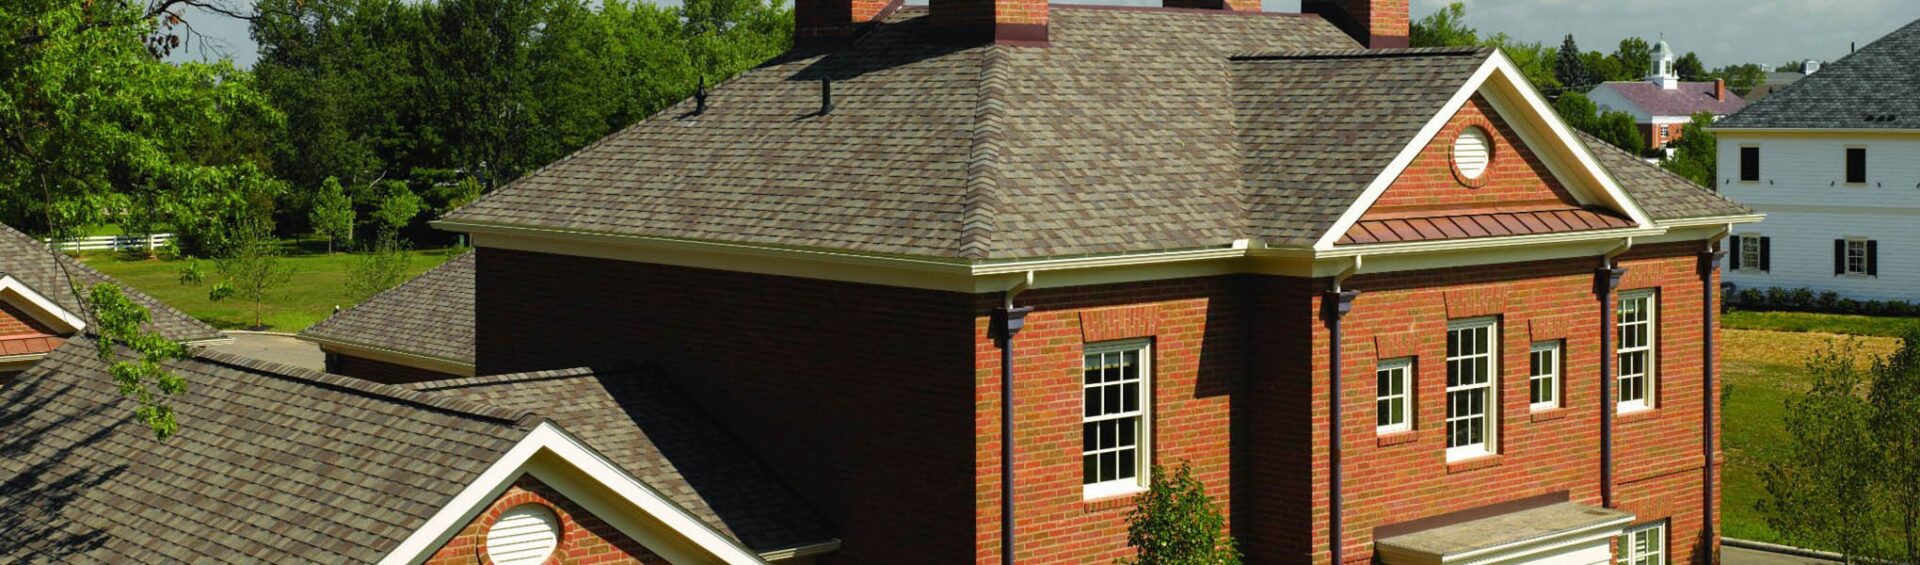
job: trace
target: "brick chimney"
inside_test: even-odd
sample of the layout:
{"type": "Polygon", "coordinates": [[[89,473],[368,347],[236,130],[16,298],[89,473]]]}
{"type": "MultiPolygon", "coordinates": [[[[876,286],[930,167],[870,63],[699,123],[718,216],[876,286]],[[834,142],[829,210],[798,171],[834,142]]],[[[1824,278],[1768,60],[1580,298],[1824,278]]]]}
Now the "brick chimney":
{"type": "Polygon", "coordinates": [[[1716,78],[1714,88],[1715,98],[1719,101],[1725,101],[1727,98],[1727,91],[1724,79],[1720,79],[1716,78]]]}
{"type": "Polygon", "coordinates": [[[1044,46],[1048,40],[1048,6],[1046,0],[929,0],[931,24],[968,39],[989,38],[995,43],[1013,45],[1044,46]]]}
{"type": "Polygon", "coordinates": [[[1302,0],[1302,12],[1317,14],[1355,38],[1364,46],[1371,49],[1404,48],[1409,46],[1410,26],[1410,0],[1302,0]]]}
{"type": "Polygon", "coordinates": [[[857,25],[870,22],[880,17],[890,3],[886,0],[795,0],[795,40],[804,43],[832,42],[850,37],[857,25]]]}
{"type": "Polygon", "coordinates": [[[1183,8],[1206,9],[1241,12],[1257,12],[1262,10],[1262,4],[1260,0],[1163,0],[1163,6],[1170,8],[1183,8]]]}

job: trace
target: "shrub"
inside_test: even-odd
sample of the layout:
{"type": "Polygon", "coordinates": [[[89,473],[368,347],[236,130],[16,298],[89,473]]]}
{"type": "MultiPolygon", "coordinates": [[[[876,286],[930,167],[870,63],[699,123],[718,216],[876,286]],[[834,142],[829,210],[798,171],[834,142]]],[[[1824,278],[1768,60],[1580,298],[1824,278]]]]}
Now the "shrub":
{"type": "Polygon", "coordinates": [[[1787,311],[1880,316],[1920,317],[1920,305],[1900,300],[1881,301],[1844,298],[1831,291],[1817,293],[1807,288],[1785,289],[1775,287],[1763,290],[1751,288],[1737,290],[1727,296],[1727,303],[1746,310],[1761,311],[1787,311]]]}

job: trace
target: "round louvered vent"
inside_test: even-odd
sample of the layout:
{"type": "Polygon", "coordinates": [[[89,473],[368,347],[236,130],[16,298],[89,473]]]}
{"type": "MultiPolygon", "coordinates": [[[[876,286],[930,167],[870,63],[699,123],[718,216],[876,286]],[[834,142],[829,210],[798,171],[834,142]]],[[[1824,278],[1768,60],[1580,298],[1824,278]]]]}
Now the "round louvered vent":
{"type": "Polygon", "coordinates": [[[1469,180],[1478,179],[1485,174],[1490,162],[1491,154],[1491,141],[1486,131],[1478,126],[1465,128],[1455,142],[1453,150],[1454,163],[1461,176],[1469,180]]]}
{"type": "Polygon", "coordinates": [[[544,506],[533,504],[523,504],[509,509],[502,514],[487,531],[486,542],[487,553],[493,563],[500,565],[537,565],[543,563],[557,548],[559,541],[559,521],[556,515],[544,506]]]}

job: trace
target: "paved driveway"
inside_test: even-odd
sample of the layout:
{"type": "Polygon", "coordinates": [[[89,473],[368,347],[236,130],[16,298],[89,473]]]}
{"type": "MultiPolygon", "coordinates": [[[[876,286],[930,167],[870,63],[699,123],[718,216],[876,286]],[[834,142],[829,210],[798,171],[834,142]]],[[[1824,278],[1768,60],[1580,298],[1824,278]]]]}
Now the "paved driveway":
{"type": "Polygon", "coordinates": [[[1732,547],[1722,545],[1722,565],[1820,565],[1835,564],[1840,562],[1780,554],[1756,550],[1732,547]]]}
{"type": "Polygon", "coordinates": [[[299,340],[291,336],[275,334],[235,332],[227,332],[234,340],[234,344],[211,347],[216,350],[313,370],[324,370],[324,356],[318,346],[312,343],[299,340]]]}

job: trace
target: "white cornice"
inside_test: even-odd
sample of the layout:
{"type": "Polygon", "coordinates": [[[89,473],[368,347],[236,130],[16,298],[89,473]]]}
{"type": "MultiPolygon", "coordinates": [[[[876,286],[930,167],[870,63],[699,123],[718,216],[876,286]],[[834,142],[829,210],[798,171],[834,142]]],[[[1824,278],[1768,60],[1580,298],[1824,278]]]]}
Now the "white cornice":
{"type": "Polygon", "coordinates": [[[343,354],[425,370],[467,377],[475,376],[475,367],[472,362],[427,355],[371,345],[325,338],[300,333],[296,339],[316,344],[324,351],[343,354]]]}

